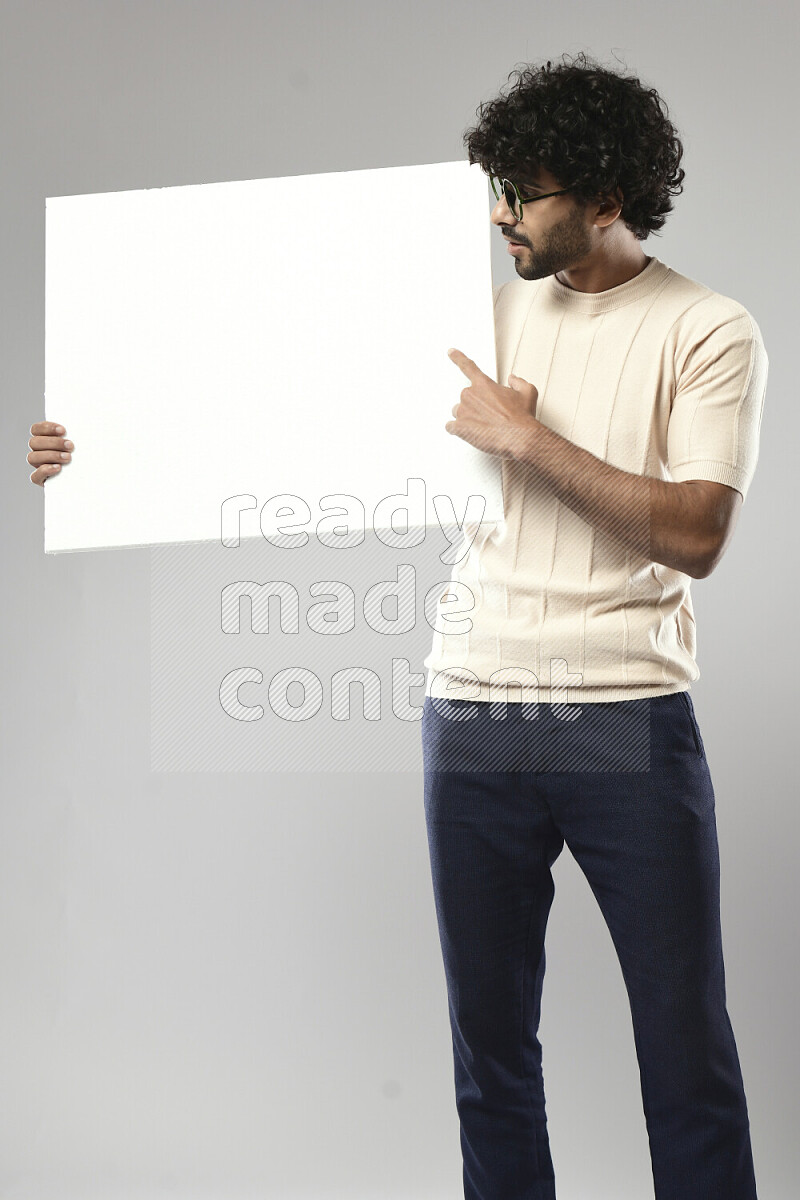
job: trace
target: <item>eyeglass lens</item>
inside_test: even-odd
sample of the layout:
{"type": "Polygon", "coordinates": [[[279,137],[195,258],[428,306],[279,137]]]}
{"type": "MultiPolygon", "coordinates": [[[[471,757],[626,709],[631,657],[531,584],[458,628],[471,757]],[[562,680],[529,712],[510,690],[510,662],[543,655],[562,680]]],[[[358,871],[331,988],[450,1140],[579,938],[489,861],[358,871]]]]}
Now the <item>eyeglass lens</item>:
{"type": "Polygon", "coordinates": [[[504,194],[508,205],[515,219],[520,219],[521,215],[519,208],[517,194],[512,184],[508,180],[504,180],[504,194]]]}
{"type": "MultiPolygon", "coordinates": [[[[502,180],[503,193],[507,204],[515,219],[520,220],[520,215],[516,192],[511,182],[507,180],[502,180]]],[[[500,199],[500,188],[501,180],[496,176],[492,178],[493,189],[497,198],[500,199]]]]}

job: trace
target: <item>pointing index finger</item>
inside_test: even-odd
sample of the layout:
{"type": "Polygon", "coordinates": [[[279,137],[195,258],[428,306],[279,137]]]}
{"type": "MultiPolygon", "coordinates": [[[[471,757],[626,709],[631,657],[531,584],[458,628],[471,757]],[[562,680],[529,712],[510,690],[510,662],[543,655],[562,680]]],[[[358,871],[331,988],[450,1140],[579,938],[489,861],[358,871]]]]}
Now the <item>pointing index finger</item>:
{"type": "Polygon", "coordinates": [[[451,359],[462,371],[469,379],[484,375],[475,362],[456,348],[449,348],[448,355],[451,359]]]}

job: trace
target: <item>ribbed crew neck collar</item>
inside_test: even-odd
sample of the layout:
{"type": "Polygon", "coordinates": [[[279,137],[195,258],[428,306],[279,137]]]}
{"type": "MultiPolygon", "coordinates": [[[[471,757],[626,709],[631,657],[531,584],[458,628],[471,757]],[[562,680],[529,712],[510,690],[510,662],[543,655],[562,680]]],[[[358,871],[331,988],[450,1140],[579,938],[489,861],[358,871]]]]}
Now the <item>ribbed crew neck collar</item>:
{"type": "Polygon", "coordinates": [[[626,282],[617,286],[600,292],[592,293],[575,290],[560,282],[555,275],[548,276],[545,282],[548,296],[558,305],[577,312],[595,314],[608,312],[643,298],[664,283],[671,269],[653,256],[640,273],[626,282]]]}

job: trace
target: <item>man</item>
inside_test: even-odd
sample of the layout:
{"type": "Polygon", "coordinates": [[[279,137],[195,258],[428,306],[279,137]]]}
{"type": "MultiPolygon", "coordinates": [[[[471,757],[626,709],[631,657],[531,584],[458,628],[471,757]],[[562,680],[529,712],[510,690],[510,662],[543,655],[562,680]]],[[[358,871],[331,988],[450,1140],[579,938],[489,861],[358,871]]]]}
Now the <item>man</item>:
{"type": "MultiPolygon", "coordinates": [[[[468,383],[447,430],[502,459],[505,518],[499,525],[466,529],[469,554],[454,568],[431,652],[422,724],[426,816],[436,908],[447,981],[466,1200],[553,1200],[556,1188],[548,1141],[538,1025],[545,964],[544,936],[554,889],[551,867],[566,842],[590,883],[611,932],[629,995],[657,1200],[756,1200],[746,1101],[734,1037],[727,1013],[719,915],[719,864],[712,781],[688,688],[698,673],[689,581],[709,575],[724,553],[754,473],[768,364],[758,327],[744,307],[644,255],[640,242],[663,226],[673,188],[680,191],[682,146],[654,91],[580,58],[576,63],[523,71],[514,91],[484,107],[481,123],[467,137],[470,159],[491,174],[498,199],[491,218],[509,240],[518,279],[494,290],[499,384],[457,348],[450,355],[468,383]],[[454,625],[453,604],[470,619],[454,625]]],[[[63,427],[41,421],[30,428],[31,482],[41,484],[71,458],[63,427]]]]}
{"type": "Polygon", "coordinates": [[[555,1185],[547,1132],[539,1025],[546,923],[554,893],[551,867],[566,842],[586,876],[611,932],[629,995],[657,1200],[756,1200],[746,1098],[726,998],[720,927],[718,850],[711,776],[689,691],[697,671],[690,582],[707,576],[721,560],[754,473],[768,364],[760,332],[746,308],[644,255],[640,242],[664,225],[672,188],[680,191],[682,146],[654,91],[582,59],[519,72],[515,89],[482,108],[479,126],[465,134],[470,160],[489,173],[498,201],[490,217],[509,243],[518,279],[495,289],[498,383],[457,347],[449,353],[467,382],[447,431],[502,459],[504,521],[466,530],[467,547],[440,602],[422,717],[426,816],[435,899],[448,991],[466,1200],[553,1200],[555,1185]]]}

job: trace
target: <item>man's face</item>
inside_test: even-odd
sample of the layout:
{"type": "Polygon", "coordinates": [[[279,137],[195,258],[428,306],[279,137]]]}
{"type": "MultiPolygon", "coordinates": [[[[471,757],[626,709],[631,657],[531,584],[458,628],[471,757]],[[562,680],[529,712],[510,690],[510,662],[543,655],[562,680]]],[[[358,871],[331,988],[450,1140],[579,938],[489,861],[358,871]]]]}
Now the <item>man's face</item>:
{"type": "MultiPolygon", "coordinates": [[[[592,225],[583,206],[576,203],[575,197],[568,193],[523,205],[520,219],[516,220],[502,195],[491,214],[491,221],[498,226],[508,241],[521,243],[521,248],[506,251],[513,257],[518,276],[526,280],[540,279],[574,267],[593,250],[592,225]]],[[[523,179],[513,179],[524,199],[560,190],[561,184],[545,168],[539,168],[523,179]]]]}

